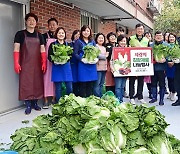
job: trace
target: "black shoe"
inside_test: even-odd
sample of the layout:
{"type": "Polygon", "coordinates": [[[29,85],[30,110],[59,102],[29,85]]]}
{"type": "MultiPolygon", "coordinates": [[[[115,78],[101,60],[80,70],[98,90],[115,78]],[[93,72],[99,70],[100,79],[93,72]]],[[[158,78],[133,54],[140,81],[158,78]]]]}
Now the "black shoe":
{"type": "Polygon", "coordinates": [[[31,101],[27,100],[25,102],[26,105],[25,114],[28,115],[30,114],[32,109],[32,105],[31,101]]]}
{"type": "Polygon", "coordinates": [[[46,109],[50,108],[49,107],[49,104],[47,103],[43,103],[43,107],[41,108],[46,109]]]}
{"type": "Polygon", "coordinates": [[[25,114],[28,115],[31,113],[31,107],[27,107],[25,111],[25,114]]]}
{"type": "Polygon", "coordinates": [[[129,98],[129,97],[125,91],[123,97],[125,98],[129,98]]]}
{"type": "Polygon", "coordinates": [[[55,101],[54,101],[53,100],[51,104],[54,105],[59,103],[55,101]]]}
{"type": "Polygon", "coordinates": [[[172,103],[172,106],[180,106],[180,100],[178,100],[174,103],[172,103]]]}
{"type": "Polygon", "coordinates": [[[33,108],[37,111],[41,111],[41,107],[38,106],[36,101],[33,105],[33,108]]]}
{"type": "Polygon", "coordinates": [[[159,105],[162,106],[164,105],[164,101],[162,100],[160,100],[159,105]]]}
{"type": "Polygon", "coordinates": [[[158,100],[157,99],[153,99],[148,102],[150,103],[154,103],[158,100]]]}

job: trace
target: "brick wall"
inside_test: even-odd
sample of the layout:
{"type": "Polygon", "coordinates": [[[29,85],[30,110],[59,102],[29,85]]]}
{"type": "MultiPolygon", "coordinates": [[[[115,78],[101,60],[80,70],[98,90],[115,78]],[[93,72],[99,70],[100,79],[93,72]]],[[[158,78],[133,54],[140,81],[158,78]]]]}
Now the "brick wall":
{"type": "Polygon", "coordinates": [[[100,22],[99,24],[99,28],[98,26],[99,30],[98,28],[99,32],[100,32],[106,35],[110,32],[112,32],[116,33],[116,23],[112,22],[100,22]]]}
{"type": "MultiPolygon", "coordinates": [[[[48,32],[47,31],[47,20],[52,17],[56,18],[58,21],[60,26],[64,27],[67,33],[67,39],[69,42],[73,31],[76,29],[80,29],[80,8],[74,7],[76,8],[72,9],[56,4],[49,2],[46,0],[30,0],[30,10],[38,16],[39,20],[37,26],[38,31],[42,33],[48,32]]],[[[116,24],[113,22],[106,22],[102,23],[100,22],[98,27],[98,31],[103,33],[106,35],[110,32],[116,32],[116,24]]]]}
{"type": "Polygon", "coordinates": [[[76,29],[79,29],[80,27],[80,9],[76,7],[73,9],[62,6],[49,2],[46,0],[31,0],[30,3],[30,10],[38,16],[39,20],[37,26],[38,30],[42,33],[47,32],[47,20],[52,17],[56,18],[58,21],[60,26],[64,27],[67,33],[67,39],[69,40],[71,37],[72,32],[76,29]]]}

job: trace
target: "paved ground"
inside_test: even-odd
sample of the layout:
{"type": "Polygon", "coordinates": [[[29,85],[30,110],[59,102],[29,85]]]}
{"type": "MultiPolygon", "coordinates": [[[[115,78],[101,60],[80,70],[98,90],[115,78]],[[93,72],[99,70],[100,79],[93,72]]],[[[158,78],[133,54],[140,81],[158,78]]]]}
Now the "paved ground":
{"type": "MultiPolygon", "coordinates": [[[[20,109],[15,111],[16,112],[9,113],[5,115],[0,115],[0,143],[7,143],[5,144],[0,146],[0,148],[5,147],[9,147],[8,143],[11,143],[10,135],[14,133],[16,129],[23,127],[30,126],[32,123],[32,119],[41,114],[47,114],[51,112],[51,108],[45,110],[39,111],[32,110],[32,113],[29,115],[28,116],[24,114],[24,108],[20,109]],[[22,121],[24,120],[28,120],[31,122],[28,124],[23,124],[22,121]]],[[[167,94],[165,97],[165,105],[163,106],[159,106],[158,103],[153,104],[162,114],[166,116],[166,121],[171,125],[167,127],[167,132],[172,134],[176,136],[176,137],[180,139],[180,123],[179,125],[180,119],[180,106],[176,107],[171,106],[171,101],[167,99],[167,94]]],[[[144,89],[144,98],[147,102],[149,101],[148,97],[148,93],[146,87],[144,89]]],[[[125,101],[129,101],[129,99],[125,99],[125,101]]]]}

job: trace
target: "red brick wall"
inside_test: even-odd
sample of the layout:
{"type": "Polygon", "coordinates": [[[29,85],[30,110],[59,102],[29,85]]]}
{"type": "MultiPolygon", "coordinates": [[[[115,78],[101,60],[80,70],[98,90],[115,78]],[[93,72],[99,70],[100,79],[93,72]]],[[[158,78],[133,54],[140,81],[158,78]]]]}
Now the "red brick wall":
{"type": "MultiPolygon", "coordinates": [[[[68,8],[60,5],[49,2],[46,0],[31,0],[30,3],[30,10],[38,16],[39,20],[37,26],[38,31],[42,33],[48,32],[47,31],[47,20],[52,17],[56,18],[58,21],[60,26],[64,27],[67,33],[67,39],[69,42],[73,31],[76,29],[80,29],[80,9],[76,7],[73,9],[68,8]]],[[[113,22],[105,22],[103,23],[99,23],[98,31],[103,33],[106,35],[110,32],[116,32],[116,24],[113,22]]]]}
{"type": "Polygon", "coordinates": [[[112,32],[116,33],[116,23],[112,22],[100,22],[99,25],[98,29],[99,27],[99,32],[100,32],[106,35],[110,32],[112,32]]]}
{"type": "Polygon", "coordinates": [[[46,0],[31,0],[30,3],[30,10],[38,16],[39,20],[37,26],[38,30],[42,33],[47,32],[47,20],[52,17],[56,18],[58,21],[60,26],[64,27],[67,33],[67,39],[69,40],[71,37],[72,32],[76,29],[80,29],[80,9],[76,7],[73,9],[62,6],[49,2],[46,0]]]}

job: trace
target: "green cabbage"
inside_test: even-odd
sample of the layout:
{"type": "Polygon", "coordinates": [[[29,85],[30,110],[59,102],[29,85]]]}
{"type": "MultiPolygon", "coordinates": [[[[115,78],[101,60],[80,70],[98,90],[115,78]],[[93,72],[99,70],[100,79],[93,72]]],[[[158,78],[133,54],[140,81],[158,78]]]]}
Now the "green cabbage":
{"type": "Polygon", "coordinates": [[[147,139],[147,144],[150,150],[156,154],[173,154],[172,146],[171,145],[168,139],[164,133],[157,135],[153,137],[148,140],[147,139]]]}
{"type": "Polygon", "coordinates": [[[146,149],[148,148],[142,147],[137,147],[129,149],[123,151],[122,154],[153,154],[149,151],[151,150],[146,149]]]}
{"type": "Polygon", "coordinates": [[[32,127],[18,129],[11,137],[12,141],[11,149],[19,152],[19,154],[96,154],[168,154],[178,154],[180,150],[180,142],[172,136],[166,134],[165,129],[168,125],[165,121],[163,115],[153,107],[147,107],[143,105],[137,106],[134,107],[131,103],[126,103],[118,105],[113,93],[108,92],[103,98],[100,98],[93,96],[86,98],[77,97],[73,94],[67,95],[61,98],[59,102],[52,107],[52,115],[41,115],[34,119],[32,127]]]}
{"type": "Polygon", "coordinates": [[[72,54],[73,50],[70,46],[60,45],[61,44],[56,44],[54,45],[53,43],[52,47],[53,51],[53,55],[51,55],[51,58],[53,62],[58,63],[66,63],[71,57],[70,55],[72,54]]]}
{"type": "Polygon", "coordinates": [[[177,59],[175,58],[180,59],[180,46],[178,45],[174,45],[169,51],[169,55],[168,59],[170,60],[177,59]]]}
{"type": "Polygon", "coordinates": [[[100,52],[100,50],[98,48],[91,45],[88,45],[83,48],[84,52],[83,58],[85,58],[88,62],[92,62],[96,60],[95,59],[99,56],[100,52]]]}
{"type": "Polygon", "coordinates": [[[165,118],[160,112],[155,109],[155,106],[151,107],[149,107],[149,108],[143,105],[139,106],[136,106],[137,113],[139,117],[139,125],[140,123],[139,129],[144,137],[146,138],[150,138],[159,133],[164,132],[164,131],[167,127],[168,125],[164,118],[165,118]]]}
{"type": "Polygon", "coordinates": [[[154,45],[153,50],[153,54],[155,61],[159,62],[163,59],[168,57],[170,47],[169,49],[169,47],[162,44],[158,45],[154,45]]]}

